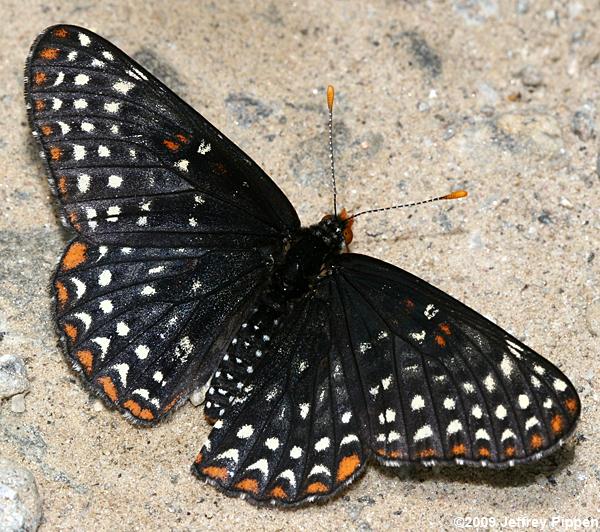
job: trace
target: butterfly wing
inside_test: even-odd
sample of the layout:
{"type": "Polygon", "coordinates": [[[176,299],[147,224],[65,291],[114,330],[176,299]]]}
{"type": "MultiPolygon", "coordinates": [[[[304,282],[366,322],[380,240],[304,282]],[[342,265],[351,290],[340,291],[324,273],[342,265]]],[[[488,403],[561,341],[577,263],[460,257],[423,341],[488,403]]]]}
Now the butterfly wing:
{"type": "Polygon", "coordinates": [[[559,369],[498,327],[464,305],[412,275],[386,263],[362,255],[348,254],[336,258],[331,271],[285,318],[269,346],[267,361],[254,382],[215,425],[194,466],[194,471],[229,494],[241,492],[257,502],[292,504],[328,497],[356,478],[371,455],[387,465],[441,462],[502,467],[530,461],[553,451],[573,430],[580,411],[579,399],[573,385],[559,369]]]}
{"type": "Polygon", "coordinates": [[[47,165],[50,182],[59,202],[64,223],[79,233],[64,254],[54,280],[58,325],[71,361],[100,395],[140,421],[152,423],[185,398],[190,388],[207,380],[218,362],[218,354],[252,304],[282,252],[285,239],[299,227],[299,219],[286,197],[259,167],[209,123],[137,63],[107,41],[85,29],[62,25],[46,29],[33,44],[26,68],[25,92],[31,125],[47,165]]]}
{"type": "Polygon", "coordinates": [[[233,402],[222,418],[217,420],[194,465],[194,472],[229,494],[243,494],[254,501],[291,505],[305,501],[325,498],[353,480],[363,469],[369,454],[366,438],[362,437],[361,418],[355,410],[351,400],[353,381],[345,374],[343,356],[331,334],[331,285],[323,283],[317,290],[304,297],[282,321],[268,347],[262,366],[254,373],[256,377],[233,402]]]}
{"type": "Polygon", "coordinates": [[[556,367],[512,336],[473,310],[420,279],[394,266],[363,255],[349,254],[337,258],[334,277],[339,299],[337,309],[344,317],[334,333],[344,348],[346,362],[356,367],[357,391],[354,395],[354,405],[363,415],[370,448],[381,461],[393,464],[416,461],[456,462],[478,465],[504,466],[527,462],[551,452],[572,432],[580,412],[580,403],[576,390],[566,376],[556,367]]]}

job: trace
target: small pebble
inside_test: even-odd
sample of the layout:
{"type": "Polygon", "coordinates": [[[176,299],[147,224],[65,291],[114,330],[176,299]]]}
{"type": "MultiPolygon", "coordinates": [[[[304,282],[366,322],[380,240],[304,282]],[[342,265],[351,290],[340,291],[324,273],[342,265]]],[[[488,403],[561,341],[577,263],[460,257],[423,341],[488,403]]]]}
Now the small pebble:
{"type": "Polygon", "coordinates": [[[205,386],[195,389],[190,396],[189,399],[193,406],[197,407],[203,403],[209,386],[205,384],[205,386]]]}
{"type": "Polygon", "coordinates": [[[101,400],[97,399],[93,402],[92,407],[92,409],[96,412],[101,412],[103,409],[104,411],[104,405],[101,400]]]}
{"type": "Polygon", "coordinates": [[[0,529],[4,532],[31,532],[37,530],[42,516],[42,501],[33,474],[28,470],[9,460],[0,458],[0,529]]]}
{"type": "Polygon", "coordinates": [[[536,87],[540,86],[543,82],[542,76],[540,72],[531,65],[526,65],[521,71],[519,75],[523,84],[524,85],[530,87],[536,87]]]}
{"type": "Polygon", "coordinates": [[[586,310],[586,320],[588,328],[591,334],[596,337],[600,336],[600,299],[594,301],[589,304],[586,310]]]}
{"type": "Polygon", "coordinates": [[[11,397],[11,411],[14,413],[21,413],[25,412],[25,394],[17,394],[11,397]]]}
{"type": "Polygon", "coordinates": [[[422,101],[418,103],[417,107],[418,111],[422,112],[426,112],[430,110],[430,106],[427,102],[423,101],[422,101]]]}
{"type": "Polygon", "coordinates": [[[566,198],[562,197],[561,198],[559,202],[560,205],[568,209],[572,209],[573,208],[573,204],[566,198]]]}
{"type": "Polygon", "coordinates": [[[16,394],[23,393],[29,390],[29,382],[27,378],[26,368],[22,358],[14,355],[4,355],[0,357],[0,399],[10,397],[16,394]]]}
{"type": "Polygon", "coordinates": [[[596,126],[594,118],[594,109],[589,105],[585,105],[576,111],[573,115],[571,123],[571,128],[574,134],[578,136],[581,141],[588,141],[596,136],[596,126]]]}

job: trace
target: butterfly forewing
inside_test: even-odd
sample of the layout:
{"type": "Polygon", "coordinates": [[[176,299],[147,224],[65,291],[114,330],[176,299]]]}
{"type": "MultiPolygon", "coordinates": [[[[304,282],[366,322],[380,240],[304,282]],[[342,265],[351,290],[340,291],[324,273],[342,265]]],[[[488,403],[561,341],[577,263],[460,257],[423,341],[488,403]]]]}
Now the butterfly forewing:
{"type": "Polygon", "coordinates": [[[33,130],[38,139],[66,223],[81,235],[65,251],[54,280],[58,325],[72,363],[82,370],[83,377],[108,401],[140,421],[153,423],[210,377],[218,363],[222,348],[235,332],[267,280],[272,266],[282,255],[285,240],[299,225],[297,215],[283,194],[256,164],[204,119],[143,68],[109,42],[85,29],[63,25],[49,28],[33,44],[26,68],[26,98],[33,130]]]}
{"type": "Polygon", "coordinates": [[[71,26],[56,26],[45,31],[33,45],[26,70],[26,92],[32,126],[41,143],[55,191],[63,206],[66,219],[75,230],[96,241],[132,245],[142,242],[153,245],[256,246],[266,239],[275,240],[297,228],[300,222],[288,200],[260,168],[202,117],[138,64],[107,41],[87,30],[71,26]]]}
{"type": "Polygon", "coordinates": [[[452,461],[485,465],[509,465],[524,462],[549,452],[571,433],[579,414],[579,399],[573,386],[562,372],[516,339],[461,303],[410,274],[383,262],[355,253],[338,257],[334,276],[345,318],[345,326],[337,329],[347,345],[347,364],[359,368],[361,386],[369,418],[369,446],[384,461],[452,461]]]}

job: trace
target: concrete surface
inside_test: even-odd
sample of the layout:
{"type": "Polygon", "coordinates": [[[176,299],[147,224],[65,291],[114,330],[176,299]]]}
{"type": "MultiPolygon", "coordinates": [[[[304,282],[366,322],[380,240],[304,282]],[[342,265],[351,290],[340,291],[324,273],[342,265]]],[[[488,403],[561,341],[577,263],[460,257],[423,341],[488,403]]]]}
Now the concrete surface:
{"type": "Polygon", "coordinates": [[[352,529],[454,528],[453,518],[600,518],[599,260],[599,190],[596,116],[600,93],[600,12],[597,1],[500,1],[496,0],[329,2],[119,2],[3,0],[0,42],[0,254],[0,353],[23,356],[31,383],[24,413],[12,412],[9,399],[0,402],[0,455],[32,470],[44,499],[42,530],[352,529]],[[354,250],[373,254],[416,273],[489,316],[561,367],[578,387],[583,404],[582,420],[569,447],[532,468],[498,472],[459,469],[387,471],[375,466],[343,496],[327,504],[294,511],[255,508],[241,500],[230,499],[192,477],[188,469],[208,430],[199,409],[189,403],[166,424],[151,430],[136,428],[92,399],[69,370],[59,350],[50,313],[49,278],[67,238],[57,222],[45,177],[28,129],[22,95],[22,72],[29,45],[42,28],[61,21],[93,28],[143,63],[249,153],[287,192],[305,222],[317,221],[330,206],[324,88],[329,83],[336,85],[336,153],[341,205],[354,210],[428,197],[464,187],[470,191],[468,200],[361,218],[355,226],[354,250]]]}

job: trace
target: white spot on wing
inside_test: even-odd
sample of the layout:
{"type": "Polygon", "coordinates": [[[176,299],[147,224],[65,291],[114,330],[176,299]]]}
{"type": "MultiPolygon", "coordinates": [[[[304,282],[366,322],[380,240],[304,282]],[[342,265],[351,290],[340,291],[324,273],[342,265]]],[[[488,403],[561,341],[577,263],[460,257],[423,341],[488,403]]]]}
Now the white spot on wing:
{"type": "Polygon", "coordinates": [[[279,446],[279,439],[275,437],[270,437],[265,441],[265,445],[268,449],[272,450],[276,450],[279,446]]]}
{"type": "Polygon", "coordinates": [[[322,464],[318,464],[314,466],[313,467],[309,473],[308,476],[314,476],[312,475],[322,474],[327,476],[331,476],[331,472],[330,471],[327,467],[322,464]]]}
{"type": "Polygon", "coordinates": [[[429,438],[433,435],[433,433],[430,426],[428,425],[424,425],[416,431],[416,432],[413,439],[415,442],[418,441],[429,438]]]}
{"type": "Polygon", "coordinates": [[[81,45],[85,47],[89,46],[91,39],[85,34],[80,32],[78,35],[78,38],[81,45]]]}
{"type": "Polygon", "coordinates": [[[108,186],[111,188],[118,188],[121,186],[122,182],[123,181],[121,177],[117,175],[110,175],[108,179],[108,186]]]}
{"type": "Polygon", "coordinates": [[[101,273],[98,278],[98,284],[101,286],[106,286],[110,283],[112,279],[112,275],[110,271],[106,269],[101,272],[101,273]]]}
{"type": "Polygon", "coordinates": [[[78,177],[77,181],[77,185],[78,189],[81,193],[86,193],[89,189],[91,177],[87,174],[80,174],[78,177]]]}
{"type": "Polygon", "coordinates": [[[127,387],[127,377],[129,368],[129,364],[122,363],[112,366],[113,370],[114,369],[118,372],[120,380],[121,380],[123,387],[127,387]]]}
{"type": "Polygon", "coordinates": [[[113,84],[113,89],[118,92],[125,95],[135,86],[132,82],[121,80],[119,80],[119,81],[113,84]]]}
{"type": "Polygon", "coordinates": [[[358,442],[359,442],[359,438],[354,434],[348,434],[342,439],[340,443],[340,447],[343,445],[348,444],[355,441],[358,442]]]}
{"type": "Polygon", "coordinates": [[[463,429],[462,423],[457,419],[453,419],[449,424],[446,429],[448,434],[454,434],[458,432],[463,429]]]}
{"type": "Polygon", "coordinates": [[[75,76],[74,81],[75,85],[79,86],[83,86],[87,84],[88,83],[90,79],[88,75],[80,73],[75,76]]]}
{"type": "Polygon", "coordinates": [[[146,359],[148,355],[150,350],[149,349],[146,345],[138,345],[135,350],[135,353],[140,360],[142,360],[146,359]]]}
{"type": "Polygon", "coordinates": [[[411,407],[413,411],[416,411],[421,409],[425,407],[425,403],[423,397],[420,395],[415,395],[412,400],[411,403],[411,407]]]}
{"type": "Polygon", "coordinates": [[[266,459],[259,459],[259,460],[247,467],[246,470],[253,470],[255,469],[260,471],[265,479],[268,478],[269,470],[268,463],[266,459]]]}
{"type": "Polygon", "coordinates": [[[314,449],[318,452],[325,450],[329,447],[330,443],[330,439],[327,437],[323,437],[314,445],[314,449]]]}
{"type": "Polygon", "coordinates": [[[247,424],[245,425],[244,425],[239,429],[237,433],[237,437],[241,439],[246,439],[253,435],[254,430],[252,425],[247,424]]]}
{"type": "Polygon", "coordinates": [[[293,459],[297,459],[301,457],[303,453],[302,449],[300,447],[296,446],[294,446],[290,451],[290,457],[293,459]]]}
{"type": "Polygon", "coordinates": [[[481,440],[490,440],[490,437],[488,433],[485,429],[481,428],[482,429],[478,429],[475,434],[475,438],[481,440]]]}

